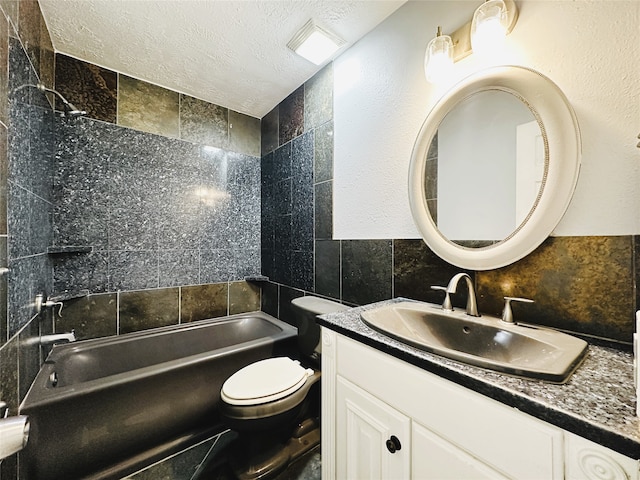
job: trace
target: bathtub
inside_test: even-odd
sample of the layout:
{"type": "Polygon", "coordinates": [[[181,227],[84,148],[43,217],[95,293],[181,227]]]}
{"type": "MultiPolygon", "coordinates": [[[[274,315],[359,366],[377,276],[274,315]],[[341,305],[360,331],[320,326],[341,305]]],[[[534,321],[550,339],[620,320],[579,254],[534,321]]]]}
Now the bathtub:
{"type": "Polygon", "coordinates": [[[231,374],[251,362],[278,355],[296,355],[296,328],[261,312],[254,312],[122,335],[55,346],[44,363],[20,407],[20,413],[28,415],[31,427],[29,441],[19,460],[22,473],[29,480],[89,478],[120,478],[144,464],[224,430],[217,412],[220,388],[231,374]]]}

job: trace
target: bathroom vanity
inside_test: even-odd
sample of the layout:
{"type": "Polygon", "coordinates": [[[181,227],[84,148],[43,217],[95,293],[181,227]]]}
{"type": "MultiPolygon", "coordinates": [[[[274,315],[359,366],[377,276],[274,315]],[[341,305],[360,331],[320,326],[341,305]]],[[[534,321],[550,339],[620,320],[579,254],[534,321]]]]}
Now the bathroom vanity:
{"type": "Polygon", "coordinates": [[[392,300],[321,317],[323,350],[322,361],[322,426],[323,478],[404,478],[427,479],[431,478],[614,479],[639,479],[640,423],[635,415],[632,357],[630,353],[592,345],[584,362],[566,384],[560,385],[518,378],[470,366],[416,349],[371,329],[359,319],[362,311],[398,301],[392,300]]]}

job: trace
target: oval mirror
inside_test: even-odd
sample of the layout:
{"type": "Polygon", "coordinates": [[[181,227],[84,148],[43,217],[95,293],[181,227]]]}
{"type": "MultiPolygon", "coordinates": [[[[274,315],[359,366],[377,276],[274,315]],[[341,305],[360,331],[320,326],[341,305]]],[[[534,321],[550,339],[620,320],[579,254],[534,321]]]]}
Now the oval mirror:
{"type": "Polygon", "coordinates": [[[409,172],[409,197],[413,218],[424,240],[435,253],[448,262],[465,269],[486,270],[505,266],[525,256],[542,243],[553,230],[566,211],[577,182],[581,152],[580,135],[575,114],[564,94],[551,80],[539,73],[523,67],[504,66],[491,68],[473,75],[455,86],[439,100],[425,120],[414,145],[409,172]]]}

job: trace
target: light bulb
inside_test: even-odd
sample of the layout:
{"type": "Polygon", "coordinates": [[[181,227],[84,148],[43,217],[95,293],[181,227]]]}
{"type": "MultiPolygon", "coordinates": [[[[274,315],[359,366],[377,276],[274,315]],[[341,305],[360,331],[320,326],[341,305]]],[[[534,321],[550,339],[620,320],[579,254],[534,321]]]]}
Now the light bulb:
{"type": "Polygon", "coordinates": [[[475,12],[472,20],[471,31],[471,40],[472,48],[475,53],[486,54],[499,46],[505,38],[508,27],[508,22],[507,9],[503,0],[489,0],[480,6],[475,12]]]}
{"type": "Polygon", "coordinates": [[[439,26],[437,36],[430,41],[426,49],[424,65],[427,81],[434,83],[438,83],[447,78],[452,70],[453,64],[453,44],[450,36],[442,35],[439,26]]]}

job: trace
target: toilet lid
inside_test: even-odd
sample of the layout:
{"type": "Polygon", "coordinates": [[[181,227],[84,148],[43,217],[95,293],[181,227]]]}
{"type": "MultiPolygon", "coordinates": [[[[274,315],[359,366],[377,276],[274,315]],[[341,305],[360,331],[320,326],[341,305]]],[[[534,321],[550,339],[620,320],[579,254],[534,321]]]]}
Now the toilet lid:
{"type": "Polygon", "coordinates": [[[277,357],[256,362],[241,369],[224,382],[221,392],[221,396],[224,401],[233,405],[254,405],[274,401],[284,397],[298,390],[306,381],[309,376],[313,374],[313,370],[303,368],[298,362],[286,357],[277,357]]]}

